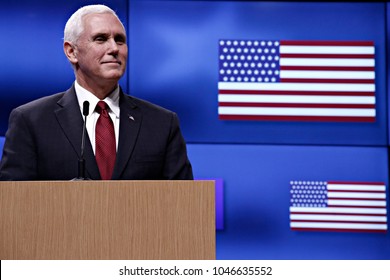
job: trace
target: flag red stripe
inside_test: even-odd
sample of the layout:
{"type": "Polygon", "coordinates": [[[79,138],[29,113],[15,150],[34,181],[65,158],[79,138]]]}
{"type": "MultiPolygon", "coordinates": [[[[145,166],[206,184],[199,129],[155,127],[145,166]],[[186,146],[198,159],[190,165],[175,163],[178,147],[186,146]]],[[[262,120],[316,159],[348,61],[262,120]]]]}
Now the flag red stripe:
{"type": "Polygon", "coordinates": [[[354,46],[374,46],[374,42],[372,41],[306,41],[286,40],[280,40],[280,45],[293,46],[293,45],[304,46],[354,46]]]}
{"type": "Polygon", "coordinates": [[[354,206],[350,205],[346,206],[342,205],[329,205],[326,207],[331,208],[369,208],[382,209],[386,209],[386,207],[384,206],[354,206]]]}
{"type": "Polygon", "coordinates": [[[330,197],[327,199],[332,200],[357,200],[374,201],[385,201],[385,199],[383,198],[354,198],[346,197],[344,198],[330,197]]]}
{"type": "Polygon", "coordinates": [[[300,212],[292,211],[289,213],[294,214],[302,214],[319,215],[338,215],[342,215],[359,216],[378,216],[385,217],[388,215],[384,214],[373,214],[361,213],[363,214],[357,213],[337,213],[319,212],[300,212]]]}
{"type": "Polygon", "coordinates": [[[272,107],[295,108],[365,108],[374,109],[376,105],[370,104],[321,104],[299,103],[272,103],[240,102],[221,102],[220,101],[219,106],[232,107],[272,107]]]}
{"type": "Polygon", "coordinates": [[[318,70],[325,71],[375,71],[375,67],[363,67],[343,66],[280,66],[280,70],[305,70],[314,71],[318,70]]]}
{"type": "Polygon", "coordinates": [[[280,82],[291,83],[332,83],[361,84],[375,84],[375,80],[373,79],[313,79],[293,78],[282,78],[281,77],[280,82]]]}
{"type": "Polygon", "coordinates": [[[257,94],[266,95],[264,94],[271,95],[304,95],[325,96],[375,96],[375,92],[356,92],[324,91],[281,91],[259,90],[222,90],[223,89],[219,90],[219,94],[257,94]]]}
{"type": "Polygon", "coordinates": [[[324,223],[333,223],[342,224],[346,223],[357,224],[387,224],[387,222],[383,222],[367,221],[351,221],[345,220],[341,221],[325,220],[293,220],[292,218],[291,222],[302,222],[319,223],[317,222],[324,223]]]}
{"type": "Polygon", "coordinates": [[[329,193],[334,192],[336,193],[341,192],[353,192],[360,193],[358,192],[365,193],[381,193],[385,194],[386,193],[385,191],[375,190],[330,190],[326,191],[329,193]]]}
{"type": "Polygon", "coordinates": [[[319,116],[283,116],[249,115],[224,115],[220,114],[219,117],[220,120],[262,120],[269,121],[267,120],[284,121],[314,121],[335,122],[375,122],[375,117],[341,117],[319,116]]]}
{"type": "Polygon", "coordinates": [[[328,58],[347,59],[372,59],[375,57],[374,54],[300,54],[284,53],[280,53],[280,58],[328,58]]]}
{"type": "Polygon", "coordinates": [[[331,181],[327,182],[327,185],[331,185],[335,184],[342,185],[379,185],[383,186],[386,184],[383,182],[359,182],[341,181],[331,181]]]}

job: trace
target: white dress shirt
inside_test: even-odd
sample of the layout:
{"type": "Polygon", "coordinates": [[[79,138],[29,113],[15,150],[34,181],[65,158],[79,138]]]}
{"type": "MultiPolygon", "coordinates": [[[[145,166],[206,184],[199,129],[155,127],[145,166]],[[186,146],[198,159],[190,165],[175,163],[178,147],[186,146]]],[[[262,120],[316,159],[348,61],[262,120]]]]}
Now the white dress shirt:
{"type": "MultiPolygon", "coordinates": [[[[83,111],[83,105],[84,101],[88,101],[90,105],[89,106],[89,115],[87,116],[86,129],[89,136],[94,154],[96,149],[95,146],[95,133],[96,123],[100,115],[95,110],[97,103],[101,100],[92,93],[87,90],[81,86],[75,80],[75,89],[81,113],[84,120],[83,111]]],[[[112,120],[114,125],[116,144],[116,149],[118,149],[119,135],[120,108],[119,107],[119,86],[117,86],[113,92],[106,97],[103,101],[108,105],[109,109],[109,114],[112,120]]]]}

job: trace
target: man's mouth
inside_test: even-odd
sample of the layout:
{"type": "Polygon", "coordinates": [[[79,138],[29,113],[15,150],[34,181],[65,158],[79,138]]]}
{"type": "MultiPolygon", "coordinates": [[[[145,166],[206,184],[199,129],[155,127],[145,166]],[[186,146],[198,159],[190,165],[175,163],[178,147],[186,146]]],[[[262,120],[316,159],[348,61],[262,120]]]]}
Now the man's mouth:
{"type": "Polygon", "coordinates": [[[119,61],[105,61],[101,63],[104,64],[117,64],[121,65],[122,63],[119,61]]]}

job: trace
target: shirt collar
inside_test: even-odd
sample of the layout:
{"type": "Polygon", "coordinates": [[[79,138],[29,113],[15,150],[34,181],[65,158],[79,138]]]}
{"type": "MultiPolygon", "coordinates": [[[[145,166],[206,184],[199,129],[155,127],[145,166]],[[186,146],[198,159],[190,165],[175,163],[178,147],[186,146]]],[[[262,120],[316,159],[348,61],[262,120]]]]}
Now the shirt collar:
{"type": "MultiPolygon", "coordinates": [[[[92,93],[81,86],[79,85],[77,81],[75,81],[75,88],[76,94],[80,108],[82,114],[83,112],[83,105],[84,101],[88,101],[90,103],[90,107],[89,112],[90,114],[95,110],[97,103],[101,100],[98,98],[92,93]]],[[[116,118],[119,118],[119,94],[120,90],[118,85],[103,101],[105,101],[109,107],[111,111],[115,114],[116,118]]]]}

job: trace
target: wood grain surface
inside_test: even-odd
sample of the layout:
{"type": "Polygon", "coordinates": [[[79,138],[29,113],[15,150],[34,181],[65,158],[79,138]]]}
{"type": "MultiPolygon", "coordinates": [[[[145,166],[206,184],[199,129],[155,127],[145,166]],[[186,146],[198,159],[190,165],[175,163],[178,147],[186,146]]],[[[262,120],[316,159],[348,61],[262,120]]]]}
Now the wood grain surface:
{"type": "Polygon", "coordinates": [[[0,182],[0,259],[115,259],[119,260],[136,259],[215,259],[215,208],[214,181],[40,181],[33,182],[0,182]]]}

